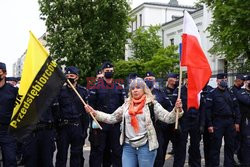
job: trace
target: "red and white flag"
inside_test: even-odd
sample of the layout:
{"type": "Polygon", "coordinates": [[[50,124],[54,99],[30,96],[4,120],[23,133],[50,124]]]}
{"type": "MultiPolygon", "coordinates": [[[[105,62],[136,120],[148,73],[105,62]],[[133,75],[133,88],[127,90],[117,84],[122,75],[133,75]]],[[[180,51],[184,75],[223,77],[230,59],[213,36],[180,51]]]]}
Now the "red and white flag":
{"type": "Polygon", "coordinates": [[[199,99],[199,94],[209,80],[211,76],[211,69],[207,59],[202,49],[201,45],[201,41],[199,33],[195,23],[190,14],[186,11],[184,13],[184,17],[182,41],[182,49],[181,66],[187,66],[188,80],[188,109],[190,108],[194,108],[198,109],[199,107],[200,97],[199,99]]]}

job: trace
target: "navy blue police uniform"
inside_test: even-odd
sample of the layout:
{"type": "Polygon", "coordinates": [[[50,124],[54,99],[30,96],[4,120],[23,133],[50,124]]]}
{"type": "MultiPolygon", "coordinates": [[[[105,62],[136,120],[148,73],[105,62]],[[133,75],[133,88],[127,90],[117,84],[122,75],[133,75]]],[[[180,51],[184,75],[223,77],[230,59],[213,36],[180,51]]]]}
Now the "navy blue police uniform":
{"type": "MultiPolygon", "coordinates": [[[[240,80],[242,81],[242,85],[234,84],[230,89],[230,91],[234,94],[238,101],[239,103],[239,98],[240,98],[238,94],[241,92],[242,92],[242,88],[241,88],[244,84],[245,77],[241,74],[237,74],[236,76],[236,80],[240,80]]],[[[236,132],[236,136],[234,146],[234,154],[236,154],[239,161],[241,160],[240,153],[240,147],[241,135],[239,131],[237,134],[236,132]]],[[[240,164],[235,163],[237,162],[235,160],[234,162],[236,166],[240,164]]]]}
{"type": "MultiPolygon", "coordinates": [[[[14,137],[8,134],[8,126],[9,126],[14,107],[15,103],[15,101],[18,91],[18,89],[7,83],[6,83],[1,87],[0,88],[0,146],[2,151],[4,167],[15,167],[17,166],[16,157],[16,141],[14,137]]],[[[6,71],[6,67],[5,64],[0,62],[0,70],[5,71],[6,71]]],[[[0,79],[2,82],[3,78],[0,74],[0,79]]]]}
{"type": "MultiPolygon", "coordinates": [[[[89,140],[91,145],[91,149],[90,153],[89,162],[90,167],[101,167],[103,160],[104,155],[104,151],[107,145],[111,148],[111,155],[112,163],[113,167],[121,167],[121,159],[122,151],[121,146],[119,142],[120,132],[120,123],[112,125],[107,124],[103,123],[100,123],[103,129],[101,130],[94,126],[94,123],[91,123],[90,133],[89,140]]],[[[89,90],[90,94],[89,99],[89,103],[94,109],[102,111],[111,114],[119,107],[124,103],[125,92],[122,86],[118,83],[114,83],[108,84],[105,80],[101,80],[93,87],[89,90]]],[[[111,63],[107,62],[103,64],[102,69],[113,67],[111,63]]]]}
{"type": "MultiPolygon", "coordinates": [[[[59,107],[59,113],[57,117],[57,138],[56,140],[57,146],[56,167],[65,167],[68,158],[67,155],[69,146],[70,144],[70,167],[76,167],[83,166],[84,164],[83,151],[83,147],[85,139],[87,135],[87,130],[89,122],[89,117],[84,108],[84,106],[81,101],[72,88],[71,89],[68,85],[64,85],[60,92],[58,97],[59,107]]],[[[77,84],[76,89],[86,103],[88,95],[87,89],[77,84]]],[[[66,74],[74,74],[79,75],[79,70],[75,67],[70,66],[65,69],[66,74]]]]}
{"type": "MultiPolygon", "coordinates": [[[[179,119],[179,123],[178,132],[175,136],[175,147],[174,162],[173,166],[176,167],[183,167],[185,163],[186,153],[186,147],[187,143],[188,135],[190,136],[190,145],[188,149],[189,157],[189,165],[192,167],[200,167],[201,165],[201,161],[200,148],[199,150],[200,144],[200,139],[201,137],[199,127],[200,129],[200,113],[197,109],[191,108],[188,111],[187,106],[187,88],[184,84],[181,88],[181,95],[180,97],[182,101],[184,113],[183,116],[179,119]]],[[[174,103],[175,103],[178,96],[178,89],[176,89],[173,94],[174,98],[174,103]]]]}
{"type": "Polygon", "coordinates": [[[240,131],[240,147],[239,154],[241,165],[245,167],[249,167],[250,165],[250,161],[249,157],[250,153],[250,76],[247,76],[246,81],[249,83],[245,86],[248,87],[244,89],[240,89],[234,88],[235,92],[234,94],[238,100],[241,114],[240,131]]]}
{"type": "Polygon", "coordinates": [[[39,118],[39,122],[37,123],[35,128],[31,134],[24,142],[24,161],[25,167],[35,167],[33,166],[40,167],[53,167],[53,156],[55,149],[55,123],[54,121],[55,115],[58,111],[58,102],[54,101],[45,112],[43,112],[39,118]]]}
{"type": "Polygon", "coordinates": [[[205,166],[208,167],[209,165],[209,152],[211,143],[210,138],[208,131],[208,127],[206,119],[206,108],[205,110],[206,104],[206,99],[208,95],[209,92],[214,88],[209,85],[206,85],[203,89],[200,95],[200,109],[199,107],[200,115],[200,130],[203,135],[202,136],[203,142],[204,156],[205,162],[205,166]]]}
{"type": "MultiPolygon", "coordinates": [[[[210,166],[215,167],[219,166],[220,162],[220,150],[222,142],[222,138],[224,137],[225,144],[224,147],[224,166],[229,167],[234,165],[233,159],[234,151],[234,144],[236,133],[234,125],[240,123],[240,115],[238,103],[236,97],[225,87],[228,85],[223,83],[224,90],[218,87],[210,91],[206,99],[206,111],[207,123],[208,127],[213,127],[215,132],[210,133],[211,137],[211,145],[209,153],[210,166]]],[[[227,75],[222,73],[217,75],[217,79],[223,79],[227,78],[227,75]]]]}

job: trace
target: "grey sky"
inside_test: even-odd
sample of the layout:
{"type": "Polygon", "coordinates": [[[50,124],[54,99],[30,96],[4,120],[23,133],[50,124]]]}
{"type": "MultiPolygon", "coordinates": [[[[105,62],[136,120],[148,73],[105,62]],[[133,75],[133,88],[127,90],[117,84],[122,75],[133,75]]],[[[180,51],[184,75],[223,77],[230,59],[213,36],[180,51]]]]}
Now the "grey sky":
{"type": "MultiPolygon", "coordinates": [[[[1,23],[0,30],[0,62],[4,62],[7,64],[7,68],[8,76],[12,76],[12,66],[14,62],[16,62],[19,57],[23,54],[26,49],[28,44],[29,34],[29,29],[33,32],[37,38],[41,36],[46,30],[44,21],[40,20],[39,17],[40,12],[39,7],[37,0],[0,0],[0,19],[1,23]]],[[[144,2],[159,2],[168,3],[170,0],[133,0],[132,8],[136,7],[144,2]]],[[[194,5],[192,4],[198,0],[178,0],[179,4],[186,5],[194,5]]]]}

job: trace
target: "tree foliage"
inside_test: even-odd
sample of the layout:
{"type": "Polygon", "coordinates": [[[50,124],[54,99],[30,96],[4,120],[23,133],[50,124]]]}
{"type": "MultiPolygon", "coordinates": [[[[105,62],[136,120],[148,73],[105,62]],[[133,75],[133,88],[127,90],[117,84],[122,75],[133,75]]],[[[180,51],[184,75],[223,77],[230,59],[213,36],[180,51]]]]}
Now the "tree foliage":
{"type": "Polygon", "coordinates": [[[250,71],[250,28],[249,30],[250,24],[250,9],[249,11],[250,1],[248,0],[200,0],[211,8],[213,12],[213,21],[211,25],[210,25],[208,29],[211,35],[214,44],[211,50],[212,53],[216,53],[220,56],[225,56],[227,61],[231,64],[231,67],[236,67],[239,71],[246,70],[250,71]]]}
{"type": "Polygon", "coordinates": [[[41,14],[41,18],[46,20],[47,31],[48,35],[46,36],[47,44],[50,49],[50,53],[57,61],[60,65],[73,65],[80,68],[82,77],[94,76],[96,68],[101,65],[102,62],[107,60],[116,61],[124,58],[125,43],[127,38],[128,16],[129,6],[125,0],[85,0],[81,1],[77,0],[39,0],[41,14]]]}
{"type": "Polygon", "coordinates": [[[131,37],[131,45],[130,45],[133,51],[133,57],[139,59],[146,61],[150,60],[153,56],[158,50],[158,49],[162,47],[162,45],[160,37],[158,34],[160,27],[158,26],[150,26],[150,27],[146,29],[143,27],[138,28],[135,32],[132,32],[131,37]]]}
{"type": "Polygon", "coordinates": [[[170,47],[163,48],[161,47],[153,56],[149,61],[145,61],[140,59],[129,59],[128,61],[122,60],[119,61],[115,63],[115,77],[118,78],[123,79],[127,78],[130,73],[137,73],[140,77],[144,77],[147,71],[151,71],[155,74],[156,78],[165,78],[166,74],[166,73],[173,72],[178,72],[179,65],[179,60],[177,52],[177,46],[168,46],[170,47]]]}

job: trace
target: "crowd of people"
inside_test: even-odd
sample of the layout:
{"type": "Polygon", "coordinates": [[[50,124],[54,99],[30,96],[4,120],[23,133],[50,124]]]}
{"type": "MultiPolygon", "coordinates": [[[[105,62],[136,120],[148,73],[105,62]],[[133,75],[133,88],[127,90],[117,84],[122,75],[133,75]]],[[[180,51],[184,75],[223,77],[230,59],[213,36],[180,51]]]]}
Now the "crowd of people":
{"type": "Polygon", "coordinates": [[[232,167],[238,164],[233,160],[236,153],[241,166],[250,167],[250,80],[250,76],[237,75],[232,87],[228,87],[227,74],[220,72],[217,76],[217,87],[205,86],[200,94],[200,105],[199,109],[187,107],[188,78],[184,75],[180,98],[178,98],[178,75],[173,73],[167,74],[164,88],[157,87],[155,75],[151,72],[147,72],[143,78],[135,73],[131,73],[125,86],[113,81],[114,67],[110,62],[103,63],[101,69],[97,71],[95,84],[88,89],[78,84],[80,70],[73,66],[65,67],[65,75],[88,105],[84,106],[69,84],[65,83],[60,92],[48,109],[42,113],[35,128],[29,136],[20,143],[8,133],[8,129],[18,90],[12,83],[6,83],[6,77],[7,73],[5,64],[0,62],[0,145],[2,152],[4,167],[16,167],[19,155],[23,156],[22,163],[28,167],[53,167],[53,156],[56,150],[56,167],[66,167],[69,152],[70,154],[70,167],[81,167],[88,163],[90,167],[163,167],[170,141],[173,146],[174,162],[173,167],[183,167],[186,159],[186,148],[188,148],[188,164],[192,167],[202,167],[201,158],[200,143],[203,142],[204,155],[206,167],[220,167],[220,150],[224,138],[224,167],[232,167]],[[90,143],[90,149],[89,162],[84,162],[83,148],[87,136],[90,143]],[[101,130],[96,122],[89,115],[91,114],[98,120],[103,130],[101,130]],[[176,117],[180,118],[177,130],[175,128],[176,117]]]}

